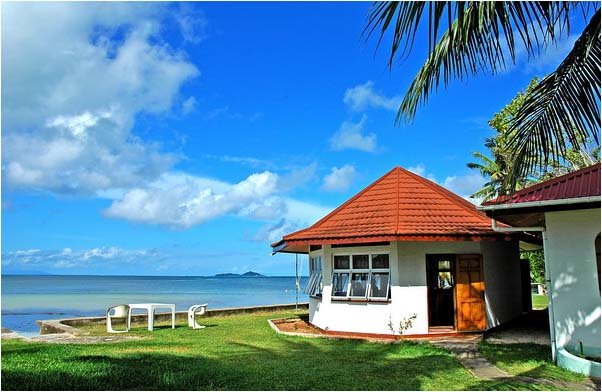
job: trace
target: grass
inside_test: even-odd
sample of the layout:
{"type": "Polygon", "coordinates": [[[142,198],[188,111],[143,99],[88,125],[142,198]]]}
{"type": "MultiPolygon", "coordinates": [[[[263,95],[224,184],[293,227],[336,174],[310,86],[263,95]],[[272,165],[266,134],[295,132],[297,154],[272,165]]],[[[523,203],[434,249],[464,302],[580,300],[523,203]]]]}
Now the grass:
{"type": "Polygon", "coordinates": [[[534,344],[492,344],[485,342],[481,342],[479,346],[480,351],[491,363],[500,368],[513,375],[520,375],[550,380],[569,381],[577,382],[585,380],[584,376],[561,368],[554,365],[551,358],[551,350],[549,346],[534,344]]]}
{"type": "MultiPolygon", "coordinates": [[[[549,388],[542,385],[505,381],[486,381],[474,378],[450,353],[427,343],[380,344],[354,340],[315,339],[278,335],[266,323],[267,318],[294,316],[296,312],[260,313],[204,319],[207,329],[191,330],[182,325],[173,330],[167,327],[158,328],[153,332],[146,331],[143,325],[136,325],[131,333],[145,338],[141,340],[100,344],[49,344],[2,340],[2,390],[119,390],[132,389],[155,390],[374,390],[502,390],[523,389],[540,390],[549,388]]],[[[93,334],[104,334],[101,326],[89,330],[93,334]]]]}
{"type": "Polygon", "coordinates": [[[548,307],[548,301],[547,296],[543,295],[536,294],[532,294],[532,307],[534,310],[538,310],[545,309],[548,307]]]}

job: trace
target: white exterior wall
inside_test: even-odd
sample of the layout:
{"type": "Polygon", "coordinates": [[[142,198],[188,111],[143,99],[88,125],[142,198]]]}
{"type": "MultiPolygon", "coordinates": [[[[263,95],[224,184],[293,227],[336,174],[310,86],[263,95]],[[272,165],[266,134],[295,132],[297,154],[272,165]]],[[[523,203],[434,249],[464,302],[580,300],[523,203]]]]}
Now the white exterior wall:
{"type": "Polygon", "coordinates": [[[519,263],[518,244],[514,242],[483,243],[475,242],[393,242],[390,246],[366,247],[332,248],[327,245],[320,250],[311,252],[310,256],[322,255],[323,277],[323,292],[322,299],[310,298],[310,322],[319,327],[326,330],[382,334],[390,334],[389,321],[398,329],[401,320],[416,314],[412,327],[403,333],[408,334],[428,334],[428,304],[426,280],[426,254],[482,254],[484,259],[485,281],[488,327],[494,326],[518,316],[521,312],[520,270],[519,263]],[[387,251],[390,255],[391,283],[391,301],[387,303],[370,302],[362,303],[331,300],[332,254],[343,254],[378,253],[387,251]],[[487,286],[491,284],[491,293],[487,286]]]}
{"type": "Polygon", "coordinates": [[[568,346],[569,350],[577,349],[580,339],[585,347],[600,350],[601,322],[600,296],[594,240],[600,232],[600,209],[588,209],[588,210],[545,212],[546,230],[544,241],[544,249],[546,260],[546,272],[550,280],[548,287],[550,306],[550,318],[553,325],[556,347],[568,346]]]}

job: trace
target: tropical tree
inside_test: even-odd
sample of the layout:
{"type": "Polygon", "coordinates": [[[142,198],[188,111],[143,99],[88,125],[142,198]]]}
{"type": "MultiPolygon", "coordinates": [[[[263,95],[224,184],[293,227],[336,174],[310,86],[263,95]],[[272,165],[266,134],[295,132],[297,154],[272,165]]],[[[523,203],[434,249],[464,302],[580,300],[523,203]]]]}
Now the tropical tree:
{"type": "Polygon", "coordinates": [[[379,34],[378,46],[390,35],[391,44],[388,65],[392,68],[397,60],[404,59],[412,51],[416,37],[426,28],[430,54],[406,92],[397,114],[397,123],[404,119],[411,120],[415,115],[418,105],[426,102],[430,94],[442,84],[446,86],[452,79],[463,79],[482,73],[496,73],[515,63],[519,51],[525,51],[530,59],[549,45],[556,43],[571,34],[572,18],[582,18],[587,23],[570,52],[556,70],[541,80],[524,100],[510,125],[510,138],[507,146],[513,165],[508,171],[505,180],[511,188],[516,188],[520,179],[526,177],[538,167],[547,167],[551,161],[560,161],[571,147],[579,152],[585,148],[589,139],[599,146],[600,120],[600,9],[598,3],[546,1],[509,2],[468,1],[416,2],[375,2],[369,14],[365,31],[365,35],[379,34]]]}
{"type": "MultiPolygon", "coordinates": [[[[488,122],[489,126],[495,131],[495,135],[485,139],[485,145],[492,157],[490,157],[480,152],[473,152],[472,154],[478,161],[466,164],[469,168],[478,170],[482,176],[488,180],[481,189],[474,193],[471,197],[483,200],[488,200],[496,197],[502,194],[508,193],[509,189],[506,179],[513,164],[512,160],[512,156],[508,148],[509,141],[513,136],[511,125],[514,118],[523,104],[527,97],[537,85],[538,79],[534,78],[524,92],[520,92],[513,98],[511,102],[492,117],[488,122]]],[[[526,182],[526,178],[523,177],[516,180],[516,188],[522,188],[526,182]]]]}
{"type": "MultiPolygon", "coordinates": [[[[522,106],[539,83],[538,79],[534,78],[524,92],[519,92],[512,101],[492,117],[488,124],[495,132],[494,136],[485,139],[485,146],[489,151],[491,157],[480,152],[472,152],[477,161],[466,164],[469,168],[477,170],[488,180],[480,190],[474,193],[471,197],[486,200],[505,194],[511,191],[505,179],[514,165],[513,156],[510,149],[510,144],[515,135],[512,125],[522,106]]],[[[588,166],[600,161],[600,148],[591,146],[590,141],[585,141],[581,150],[569,146],[563,158],[551,160],[544,166],[538,166],[526,175],[516,179],[516,185],[517,189],[588,166]]]]}

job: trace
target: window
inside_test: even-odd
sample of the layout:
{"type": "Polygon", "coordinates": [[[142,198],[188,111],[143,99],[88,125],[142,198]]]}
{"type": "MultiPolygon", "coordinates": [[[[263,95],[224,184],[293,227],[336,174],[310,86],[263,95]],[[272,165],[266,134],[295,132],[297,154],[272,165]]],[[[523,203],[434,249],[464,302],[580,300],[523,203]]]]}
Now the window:
{"type": "Polygon", "coordinates": [[[316,257],[310,257],[310,261],[309,268],[310,276],[307,285],[304,292],[310,296],[320,296],[322,293],[323,284],[322,283],[322,259],[320,255],[316,257]]]}
{"type": "Polygon", "coordinates": [[[333,263],[334,265],[333,277],[332,292],[332,297],[347,297],[349,289],[350,267],[350,256],[346,255],[335,255],[333,263]]]}
{"type": "Polygon", "coordinates": [[[370,293],[369,297],[371,298],[388,299],[389,279],[389,272],[373,272],[371,277],[370,286],[370,293]]]}
{"type": "Polygon", "coordinates": [[[347,295],[349,279],[349,273],[335,272],[333,275],[333,286],[332,297],[346,297],[347,295]]]}
{"type": "Polygon", "coordinates": [[[387,300],[389,298],[390,286],[389,254],[355,254],[353,255],[335,255],[333,259],[333,268],[332,297],[339,299],[343,298],[356,299],[365,299],[377,301],[387,300]]]}

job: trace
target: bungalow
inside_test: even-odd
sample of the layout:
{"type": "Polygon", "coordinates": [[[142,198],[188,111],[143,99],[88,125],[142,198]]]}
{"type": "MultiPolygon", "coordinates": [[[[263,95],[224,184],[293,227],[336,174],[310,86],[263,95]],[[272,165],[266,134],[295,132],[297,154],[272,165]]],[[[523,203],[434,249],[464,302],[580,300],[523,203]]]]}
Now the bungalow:
{"type": "Polygon", "coordinates": [[[546,181],[485,203],[479,208],[492,218],[512,226],[512,231],[540,231],[543,239],[547,287],[548,291],[550,331],[553,357],[557,359],[559,365],[587,374],[600,377],[600,363],[588,362],[575,357],[570,352],[600,358],[601,342],[600,270],[601,188],[600,163],[572,173],[546,181]]]}
{"type": "Polygon", "coordinates": [[[523,310],[522,291],[530,288],[521,283],[521,268],[518,233],[500,233],[491,229],[491,220],[469,202],[438,185],[400,167],[396,167],[310,227],[287,235],[272,245],[274,252],[302,253],[309,255],[310,278],[306,290],[309,296],[309,319],[312,324],[324,330],[370,334],[401,334],[418,335],[447,332],[482,331],[516,318],[523,310]]]}

